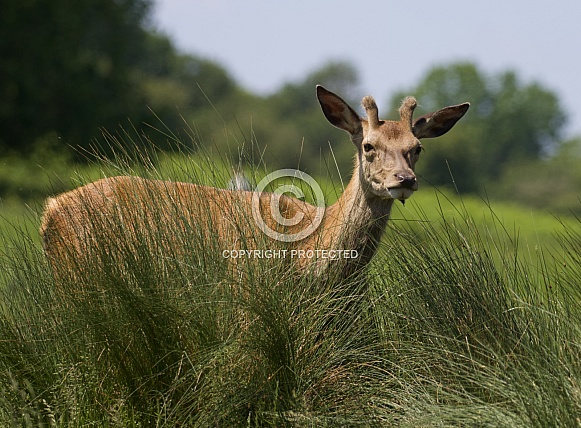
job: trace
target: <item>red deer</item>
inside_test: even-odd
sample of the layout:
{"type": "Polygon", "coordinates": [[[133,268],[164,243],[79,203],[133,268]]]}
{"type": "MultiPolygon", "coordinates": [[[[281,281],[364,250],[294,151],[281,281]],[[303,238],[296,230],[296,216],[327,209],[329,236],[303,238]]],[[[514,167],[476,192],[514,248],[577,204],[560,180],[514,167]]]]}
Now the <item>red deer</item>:
{"type": "MultiPolygon", "coordinates": [[[[421,139],[438,137],[449,131],[470,107],[468,103],[446,107],[413,120],[413,113],[417,104],[413,97],[407,97],[401,104],[398,121],[379,120],[377,104],[371,96],[363,97],[362,104],[367,117],[362,119],[342,98],[320,86],[316,86],[317,97],[325,116],[330,123],[348,133],[356,152],[353,174],[344,192],[334,204],[328,207],[319,207],[283,194],[238,190],[228,190],[188,183],[145,179],[132,176],[105,178],[47,200],[40,230],[46,255],[52,263],[89,252],[92,246],[118,240],[126,241],[130,246],[144,230],[162,230],[169,235],[178,229],[197,229],[200,240],[214,233],[220,240],[220,246],[226,249],[252,247],[261,231],[251,214],[254,206],[264,224],[284,236],[297,236],[316,221],[318,225],[310,234],[288,243],[288,250],[307,251],[351,250],[356,256],[345,260],[341,268],[347,275],[366,265],[372,258],[388,221],[393,202],[397,200],[405,201],[419,188],[414,168],[422,150],[421,139]],[[286,225],[279,222],[280,213],[286,220],[298,216],[299,221],[286,225]],[[115,216],[114,228],[104,220],[115,216]],[[272,212],[275,205],[279,213],[272,212]]],[[[305,272],[310,265],[318,275],[333,264],[318,257],[299,258],[297,264],[305,272]]],[[[163,253],[165,247],[180,245],[169,237],[161,242],[154,250],[163,253]]],[[[172,248],[173,253],[179,253],[179,249],[172,248]]]]}

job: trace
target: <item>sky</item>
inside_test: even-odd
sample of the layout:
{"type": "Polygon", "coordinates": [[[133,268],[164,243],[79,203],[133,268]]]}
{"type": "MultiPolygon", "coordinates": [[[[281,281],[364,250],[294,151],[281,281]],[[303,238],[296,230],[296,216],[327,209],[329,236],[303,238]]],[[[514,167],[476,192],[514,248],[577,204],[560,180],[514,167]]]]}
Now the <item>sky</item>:
{"type": "Polygon", "coordinates": [[[474,61],[484,73],[493,74],[513,69],[524,83],[538,82],[557,94],[568,117],[566,137],[581,134],[581,0],[491,0],[474,2],[465,0],[428,1],[316,0],[272,1],[262,0],[156,0],[154,24],[158,30],[168,35],[182,52],[198,55],[218,62],[243,86],[253,92],[264,95],[274,92],[287,82],[299,81],[331,60],[345,60],[354,64],[359,73],[362,92],[375,96],[380,106],[386,105],[392,93],[414,87],[431,67],[457,61],[474,61]]]}

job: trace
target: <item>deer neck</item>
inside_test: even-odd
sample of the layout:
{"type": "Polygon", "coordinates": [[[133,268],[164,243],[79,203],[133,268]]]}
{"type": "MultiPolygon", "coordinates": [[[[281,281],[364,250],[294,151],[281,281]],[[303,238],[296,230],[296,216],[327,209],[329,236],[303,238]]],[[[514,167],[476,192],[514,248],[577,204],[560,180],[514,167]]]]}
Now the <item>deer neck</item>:
{"type": "Polygon", "coordinates": [[[387,224],[394,200],[385,200],[372,195],[365,187],[362,180],[362,173],[359,160],[357,157],[353,175],[347,187],[336,203],[328,207],[325,218],[323,233],[328,239],[324,239],[329,248],[357,250],[359,262],[365,264],[371,259],[375,252],[378,244],[387,224]]]}

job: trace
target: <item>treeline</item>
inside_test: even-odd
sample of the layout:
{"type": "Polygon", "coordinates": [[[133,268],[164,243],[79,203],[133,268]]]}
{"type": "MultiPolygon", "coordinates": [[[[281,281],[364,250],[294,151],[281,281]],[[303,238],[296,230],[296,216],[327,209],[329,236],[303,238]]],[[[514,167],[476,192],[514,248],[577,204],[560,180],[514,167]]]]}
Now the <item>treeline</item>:
{"type": "MultiPolygon", "coordinates": [[[[177,51],[168,37],[154,31],[150,24],[152,0],[21,0],[4,2],[0,10],[0,156],[7,159],[32,157],[68,159],[71,152],[102,144],[102,129],[115,133],[127,128],[138,134],[144,131],[160,148],[171,148],[174,135],[187,145],[200,145],[220,152],[236,163],[240,155],[248,162],[267,162],[269,168],[297,167],[313,174],[327,174],[335,169],[335,161],[343,174],[350,174],[353,150],[345,135],[329,126],[320,113],[314,94],[315,84],[322,84],[341,94],[355,106],[361,96],[358,71],[352,64],[338,61],[325,64],[299,81],[287,83],[270,96],[259,96],[246,90],[220,65],[201,57],[177,51]]],[[[454,63],[431,68],[415,86],[394,94],[388,106],[379,106],[382,117],[397,118],[396,109],[404,95],[414,94],[419,102],[418,115],[447,105],[470,101],[473,106],[458,129],[438,141],[427,141],[418,169],[423,181],[440,186],[454,186],[461,192],[486,192],[489,198],[504,198],[551,209],[557,212],[580,211],[579,192],[581,185],[581,138],[563,141],[566,115],[556,94],[539,83],[523,82],[513,70],[489,75],[472,63],[454,63]]],[[[0,172],[0,192],[7,192],[10,187],[1,181],[15,180],[0,172]]]]}

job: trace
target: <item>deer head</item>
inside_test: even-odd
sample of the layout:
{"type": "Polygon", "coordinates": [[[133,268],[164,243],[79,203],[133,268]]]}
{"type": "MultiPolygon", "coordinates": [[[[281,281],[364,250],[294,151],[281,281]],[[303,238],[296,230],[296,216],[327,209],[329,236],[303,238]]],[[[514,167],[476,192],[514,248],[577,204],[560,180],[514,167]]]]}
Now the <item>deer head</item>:
{"type": "Polygon", "coordinates": [[[320,86],[317,86],[317,96],[325,116],[332,125],[349,133],[352,141],[356,148],[360,182],[362,188],[366,196],[384,199],[397,199],[403,201],[411,196],[418,188],[418,182],[414,172],[414,168],[422,150],[420,139],[437,137],[448,132],[469,108],[469,103],[447,107],[413,120],[413,113],[417,105],[415,98],[409,97],[404,99],[399,110],[400,121],[380,120],[375,100],[370,96],[363,97],[362,104],[368,118],[361,118],[342,98],[320,86]]]}

